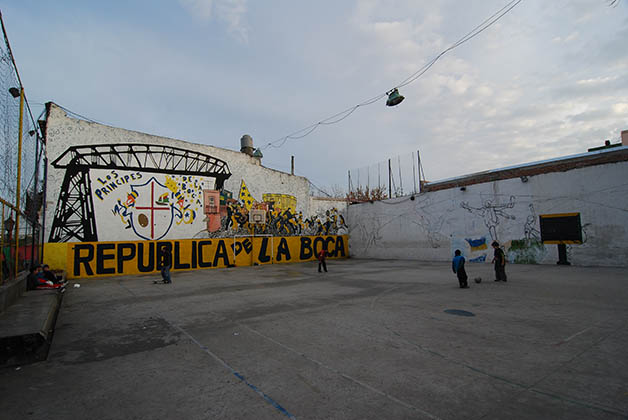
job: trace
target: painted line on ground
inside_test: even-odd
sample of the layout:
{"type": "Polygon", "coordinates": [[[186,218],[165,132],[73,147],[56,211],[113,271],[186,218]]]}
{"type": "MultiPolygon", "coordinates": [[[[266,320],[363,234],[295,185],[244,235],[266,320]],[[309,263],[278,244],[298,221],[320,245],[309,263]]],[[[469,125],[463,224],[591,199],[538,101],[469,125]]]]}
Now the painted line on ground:
{"type": "MultiPolygon", "coordinates": [[[[247,380],[242,374],[237,371],[225,361],[213,352],[206,346],[201,343],[189,333],[181,327],[172,323],[162,314],[162,313],[158,312],[156,313],[173,328],[179,331],[187,337],[203,351],[232,373],[237,378],[265,400],[265,401],[291,420],[296,420],[295,416],[289,412],[282,406],[273,399],[247,380]]],[[[119,281],[118,284],[136,298],[138,297],[134,292],[119,281]]]]}
{"type": "Polygon", "coordinates": [[[555,344],[557,346],[559,346],[568,342],[574,338],[584,333],[592,328],[593,327],[589,327],[585,329],[555,344]]]}
{"type": "MultiPolygon", "coordinates": [[[[528,385],[510,380],[504,377],[487,372],[481,369],[476,368],[466,363],[457,361],[445,355],[425,347],[406,338],[396,331],[390,328],[386,325],[382,324],[384,327],[407,343],[423,351],[447,361],[488,377],[492,378],[520,389],[520,392],[531,392],[558,400],[564,402],[579,406],[604,412],[615,415],[623,416],[628,418],[627,414],[616,408],[607,406],[597,403],[593,403],[582,401],[559,394],[543,390],[535,387],[541,382],[554,373],[554,371],[550,373],[531,385],[528,385]]],[[[478,418],[482,419],[489,415],[491,411],[478,418]]],[[[595,343],[597,344],[609,337],[608,336],[595,343]]],[[[584,353],[582,352],[572,358],[572,360],[584,353]]]]}
{"type": "Polygon", "coordinates": [[[186,336],[202,350],[209,355],[228,370],[236,377],[251,389],[264,399],[264,400],[290,419],[296,419],[296,417],[289,412],[273,399],[262,391],[257,387],[246,380],[246,378],[213,352],[206,346],[201,343],[184,329],[171,323],[166,319],[164,318],[172,327],[178,330],[186,336]]]}
{"type": "Polygon", "coordinates": [[[405,402],[360,380],[342,372],[337,369],[317,360],[312,358],[307,355],[264,334],[244,324],[236,323],[236,324],[265,339],[285,349],[302,357],[311,362],[344,378],[349,381],[380,395],[396,403],[405,407],[416,411],[432,420],[441,420],[439,417],[411,404],[405,402]]]}

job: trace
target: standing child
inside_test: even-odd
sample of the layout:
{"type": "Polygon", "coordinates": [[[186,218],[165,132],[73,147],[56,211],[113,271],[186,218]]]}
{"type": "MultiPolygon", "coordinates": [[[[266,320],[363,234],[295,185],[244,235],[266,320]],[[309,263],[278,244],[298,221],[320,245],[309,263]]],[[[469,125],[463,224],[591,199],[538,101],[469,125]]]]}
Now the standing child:
{"type": "Polygon", "coordinates": [[[163,282],[167,284],[172,283],[170,275],[170,270],[172,262],[172,259],[170,251],[165,245],[161,249],[161,256],[160,260],[161,266],[161,273],[163,282]]]}
{"type": "Polygon", "coordinates": [[[467,274],[464,267],[465,263],[465,258],[461,254],[461,250],[456,250],[455,255],[452,261],[452,266],[453,272],[457,274],[458,280],[459,280],[460,288],[467,288],[469,287],[467,282],[468,278],[467,274]]]}
{"type": "Polygon", "coordinates": [[[324,269],[325,272],[327,272],[326,262],[326,258],[327,252],[325,247],[323,247],[321,251],[318,253],[317,257],[319,261],[318,270],[318,272],[321,272],[321,264],[324,269]]]}
{"type": "Polygon", "coordinates": [[[494,249],[494,256],[493,260],[495,272],[495,281],[502,281],[507,282],[507,277],[505,271],[506,258],[503,250],[499,246],[499,242],[495,241],[491,244],[494,249]]]}

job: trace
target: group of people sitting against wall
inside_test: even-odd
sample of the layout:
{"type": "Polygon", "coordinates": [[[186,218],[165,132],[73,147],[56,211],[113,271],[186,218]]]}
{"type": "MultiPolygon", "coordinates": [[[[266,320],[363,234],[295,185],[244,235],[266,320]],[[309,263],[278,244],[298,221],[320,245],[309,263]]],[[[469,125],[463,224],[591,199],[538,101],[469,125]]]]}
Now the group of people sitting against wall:
{"type": "Polygon", "coordinates": [[[27,278],[27,290],[33,290],[62,289],[66,286],[66,282],[61,276],[54,273],[47,264],[43,265],[35,265],[31,267],[30,272],[27,278]]]}

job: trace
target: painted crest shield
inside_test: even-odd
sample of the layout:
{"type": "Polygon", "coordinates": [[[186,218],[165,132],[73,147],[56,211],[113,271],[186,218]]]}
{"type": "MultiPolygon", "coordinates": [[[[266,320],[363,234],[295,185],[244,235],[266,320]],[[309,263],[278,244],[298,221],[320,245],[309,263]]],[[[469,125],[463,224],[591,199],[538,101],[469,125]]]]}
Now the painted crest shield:
{"type": "Polygon", "coordinates": [[[135,185],[131,185],[131,190],[136,194],[135,201],[131,215],[131,227],[138,236],[146,240],[158,240],[166,236],[172,226],[174,217],[175,208],[172,202],[172,193],[166,186],[162,184],[152,176],[146,183],[135,185]]]}

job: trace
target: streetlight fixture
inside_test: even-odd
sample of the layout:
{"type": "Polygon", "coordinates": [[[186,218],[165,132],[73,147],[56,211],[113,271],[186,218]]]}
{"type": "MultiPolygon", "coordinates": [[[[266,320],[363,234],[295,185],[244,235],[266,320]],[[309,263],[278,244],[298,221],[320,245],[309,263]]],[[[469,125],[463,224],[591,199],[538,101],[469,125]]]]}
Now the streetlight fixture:
{"type": "Polygon", "coordinates": [[[395,88],[387,92],[388,96],[386,103],[387,106],[395,106],[402,102],[405,98],[404,96],[400,95],[397,88],[395,88]]]}
{"type": "Polygon", "coordinates": [[[16,88],[17,87],[13,87],[9,88],[9,90],[10,94],[15,98],[21,97],[20,96],[20,89],[16,88]]]}

